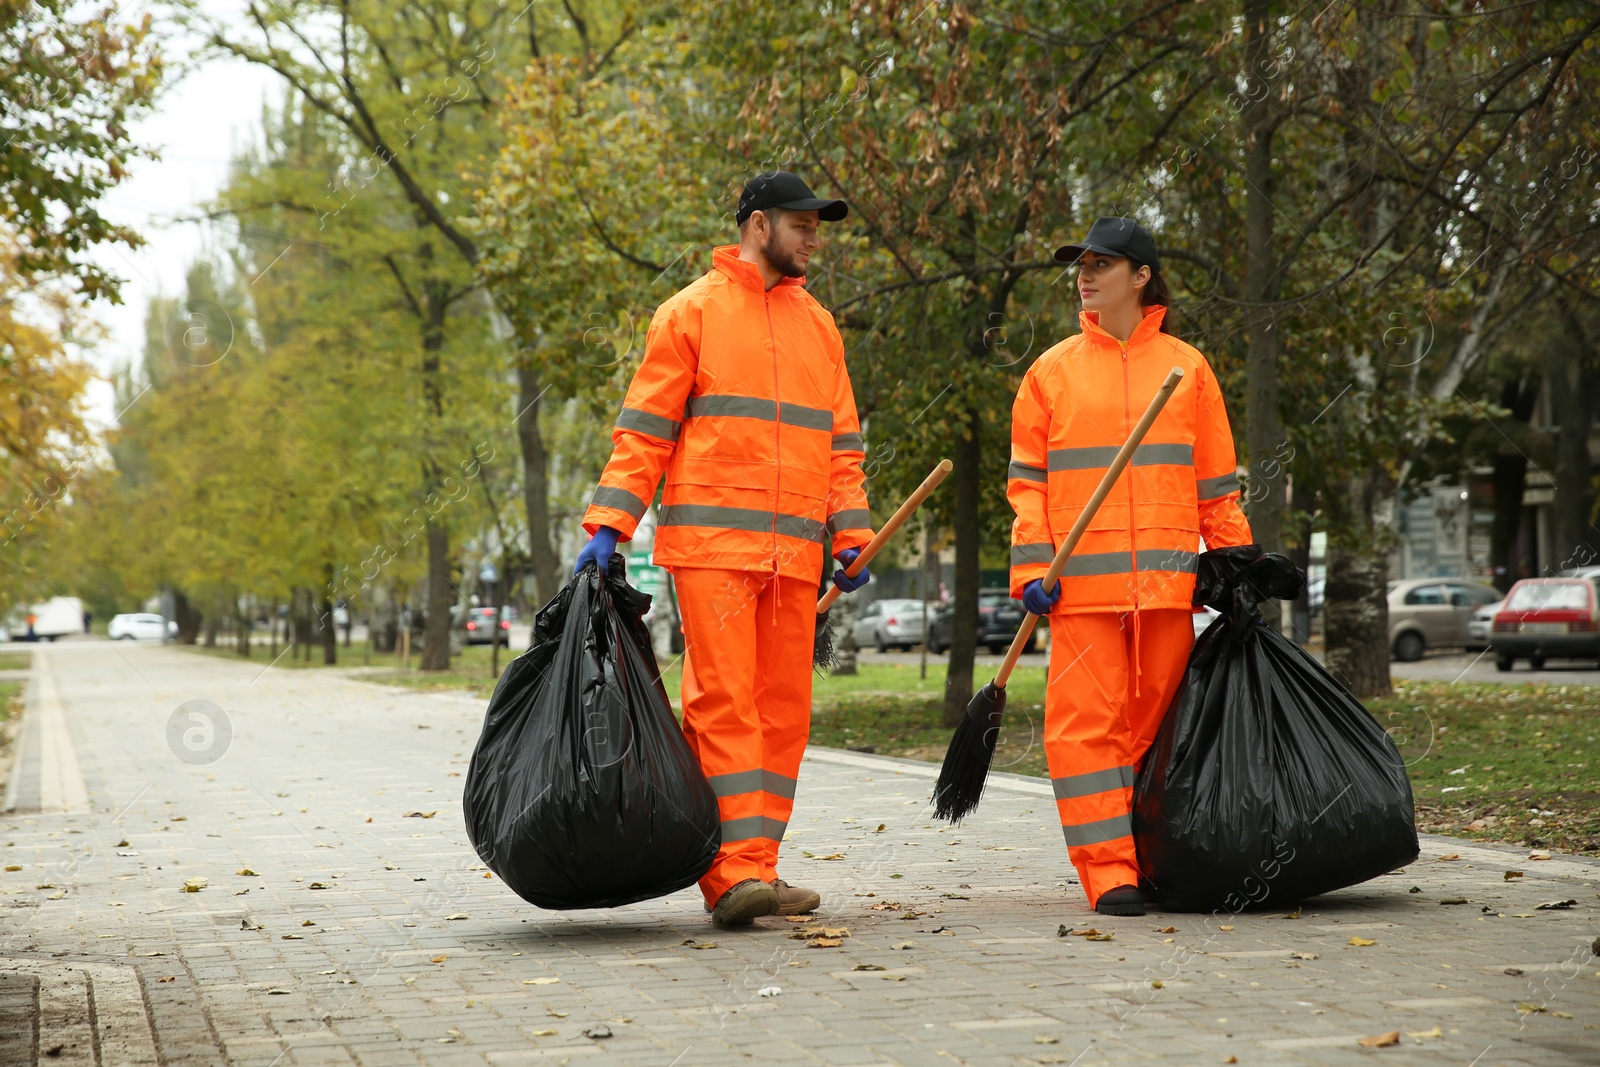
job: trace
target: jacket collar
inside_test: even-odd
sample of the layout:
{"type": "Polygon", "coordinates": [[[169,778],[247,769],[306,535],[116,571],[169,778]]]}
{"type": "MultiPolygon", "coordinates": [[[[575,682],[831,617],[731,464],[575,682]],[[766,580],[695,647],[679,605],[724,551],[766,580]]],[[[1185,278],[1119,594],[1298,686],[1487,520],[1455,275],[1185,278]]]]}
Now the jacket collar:
{"type": "MultiPolygon", "coordinates": [[[[755,265],[739,259],[739,245],[734,245],[716,246],[713,250],[713,269],[721,273],[737,284],[761,294],[767,292],[764,280],[759,270],[755,265]]],[[[780,279],[774,291],[789,285],[804,286],[805,278],[784,278],[780,279]]]]}
{"type": "MultiPolygon", "coordinates": [[[[1143,308],[1143,317],[1126,343],[1129,348],[1147,341],[1158,335],[1167,308],[1161,305],[1150,305],[1143,308]]],[[[1122,347],[1122,343],[1099,325],[1099,311],[1080,311],[1079,319],[1082,332],[1091,338],[1122,347]]]]}

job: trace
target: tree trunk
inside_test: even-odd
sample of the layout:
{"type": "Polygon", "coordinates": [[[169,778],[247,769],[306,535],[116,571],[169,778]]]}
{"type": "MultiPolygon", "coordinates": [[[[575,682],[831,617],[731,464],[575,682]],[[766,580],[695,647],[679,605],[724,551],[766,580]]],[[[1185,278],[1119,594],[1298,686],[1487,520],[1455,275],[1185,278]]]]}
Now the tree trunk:
{"type": "MultiPolygon", "coordinates": [[[[1279,266],[1273,245],[1274,221],[1273,139],[1276,121],[1268,71],[1274,4],[1265,0],[1247,0],[1243,9],[1245,41],[1245,87],[1241,116],[1245,134],[1246,259],[1245,299],[1253,304],[1270,303],[1280,296],[1279,266]]],[[[1278,370],[1280,339],[1273,309],[1251,306],[1247,312],[1248,348],[1246,362],[1247,399],[1248,515],[1254,540],[1269,552],[1283,550],[1281,523],[1285,505],[1285,483],[1281,449],[1284,444],[1278,409],[1278,370]]],[[[1269,625],[1277,620],[1276,601],[1262,606],[1269,625]]]]}
{"type": "Polygon", "coordinates": [[[421,671],[442,671],[450,668],[450,612],[455,600],[449,578],[449,534],[445,524],[431,517],[427,527],[428,565],[427,614],[425,622],[423,649],[419,665],[421,671]]]}
{"type": "Polygon", "coordinates": [[[173,620],[177,625],[177,640],[180,644],[195,645],[202,618],[193,608],[192,604],[184,593],[172,588],[173,620]]]}
{"type": "Polygon", "coordinates": [[[237,651],[240,656],[247,658],[251,656],[251,643],[252,621],[249,610],[242,610],[238,607],[240,599],[236,597],[233,602],[235,611],[237,646],[237,651]]]}
{"type": "Polygon", "coordinates": [[[1325,602],[1326,666],[1358,698],[1390,696],[1387,599],[1387,557],[1370,543],[1329,545],[1325,602]]]}
{"type": "Polygon", "coordinates": [[[334,619],[334,610],[330,591],[333,586],[334,575],[332,562],[325,563],[319,619],[324,665],[334,665],[337,661],[337,630],[334,619]]]}
{"type": "Polygon", "coordinates": [[[548,493],[548,455],[540,434],[539,418],[542,390],[537,370],[524,361],[518,365],[519,403],[517,429],[523,464],[523,483],[530,544],[530,562],[534,577],[536,609],[551,600],[559,590],[559,567],[551,536],[548,493]]]}
{"type": "Polygon", "coordinates": [[[1587,444],[1600,397],[1600,367],[1586,365],[1581,347],[1582,338],[1566,343],[1553,339],[1544,345],[1546,381],[1556,433],[1555,484],[1551,546],[1553,566],[1544,568],[1547,574],[1594,563],[1600,541],[1591,519],[1594,505],[1593,462],[1587,444]]]}
{"type": "Polygon", "coordinates": [[[948,728],[957,725],[973,695],[980,575],[981,520],[979,512],[981,476],[981,421],[976,411],[969,407],[966,412],[967,424],[955,435],[954,448],[955,511],[954,517],[955,565],[951,644],[944,699],[943,722],[948,728]]]}
{"type": "Polygon", "coordinates": [[[269,634],[269,662],[275,662],[278,655],[278,614],[279,604],[275,594],[271,604],[270,613],[268,618],[269,634]]]}
{"type": "Polygon", "coordinates": [[[217,648],[219,626],[222,615],[222,599],[218,596],[214,605],[214,611],[205,619],[205,629],[203,647],[210,648],[217,648]]]}

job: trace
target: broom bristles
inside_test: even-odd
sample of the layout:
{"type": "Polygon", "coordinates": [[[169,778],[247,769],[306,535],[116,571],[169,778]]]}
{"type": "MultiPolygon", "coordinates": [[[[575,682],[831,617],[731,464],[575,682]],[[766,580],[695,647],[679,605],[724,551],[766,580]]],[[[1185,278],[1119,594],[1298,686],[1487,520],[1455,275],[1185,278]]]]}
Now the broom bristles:
{"type": "Polygon", "coordinates": [[[817,617],[814,639],[813,662],[814,670],[825,671],[835,666],[835,649],[828,611],[817,617]]]}
{"type": "Polygon", "coordinates": [[[994,754],[1005,702],[1005,693],[988,683],[973,699],[952,736],[935,788],[935,818],[955,822],[964,818],[976,808],[982,796],[994,754]]]}

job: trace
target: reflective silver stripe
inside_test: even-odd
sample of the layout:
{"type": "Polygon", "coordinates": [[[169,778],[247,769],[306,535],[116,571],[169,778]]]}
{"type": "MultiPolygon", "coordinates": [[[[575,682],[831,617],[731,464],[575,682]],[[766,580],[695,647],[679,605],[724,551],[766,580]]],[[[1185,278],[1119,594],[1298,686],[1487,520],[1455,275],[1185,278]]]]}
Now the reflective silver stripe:
{"type": "Polygon", "coordinates": [[[781,842],[787,827],[786,821],[780,820],[765,816],[751,816],[739,818],[721,820],[721,837],[724,844],[731,842],[756,838],[765,838],[781,842]]]}
{"type": "MultiPolygon", "coordinates": [[[[1063,577],[1085,577],[1124,574],[1132,570],[1130,553],[1126,552],[1077,554],[1070,557],[1063,572],[1063,577]]],[[[1138,552],[1138,568],[1142,570],[1192,573],[1196,571],[1198,557],[1196,552],[1174,549],[1143,549],[1138,552]]]]}
{"type": "Polygon", "coordinates": [[[776,517],[776,530],[778,534],[821,544],[825,540],[826,530],[824,523],[813,519],[779,513],[776,517]]]}
{"type": "Polygon", "coordinates": [[[848,509],[833,513],[827,520],[827,529],[830,534],[838,534],[841,530],[852,529],[865,529],[870,528],[870,512],[866,509],[848,509]]]}
{"type": "Polygon", "coordinates": [[[1062,826],[1066,844],[1070,847],[1080,847],[1115,840],[1132,834],[1131,815],[1124,814],[1093,822],[1062,826]]]}
{"type": "Polygon", "coordinates": [[[686,414],[690,418],[712,416],[743,417],[774,421],[777,413],[776,401],[766,399],[729,395],[703,395],[689,398],[686,414]]]}
{"type": "Polygon", "coordinates": [[[612,486],[598,485],[592,497],[591,504],[595,506],[611,508],[625,512],[636,520],[642,517],[648,506],[647,503],[628,490],[612,486]]]}
{"type": "Polygon", "coordinates": [[[1241,487],[1240,481],[1236,471],[1213,478],[1196,480],[1198,499],[1203,501],[1217,499],[1229,493],[1239,491],[1241,487]]]}
{"type": "MultiPolygon", "coordinates": [[[[795,795],[797,784],[797,779],[782,775],[776,772],[763,770],[763,789],[770,795],[792,800],[795,795]]],[[[782,832],[781,828],[778,836],[781,840],[782,832]]]]}
{"type": "Polygon", "coordinates": [[[832,435],[831,451],[837,452],[842,451],[864,451],[864,443],[862,435],[858,432],[832,435]]]}
{"type": "Polygon", "coordinates": [[[707,780],[716,796],[720,798],[756,791],[762,789],[763,771],[759,769],[707,776],[707,780]]]}
{"type": "MultiPolygon", "coordinates": [[[[1109,467],[1120,450],[1120,446],[1105,445],[1049,450],[1047,461],[1049,471],[1085,470],[1109,467]]],[[[1192,446],[1185,444],[1140,444],[1130,463],[1134,466],[1167,465],[1192,465],[1192,446]]]]}
{"type": "Polygon", "coordinates": [[[1055,546],[1049,543],[1013,544],[1011,551],[1010,562],[1012,566],[1041,563],[1046,564],[1052,562],[1055,554],[1055,546]]]}
{"type": "Polygon", "coordinates": [[[688,401],[686,415],[691,418],[712,416],[753,418],[832,432],[833,411],[785,403],[780,406],[776,401],[762,398],[728,395],[709,394],[692,397],[688,401]]]}
{"type": "Polygon", "coordinates": [[[778,534],[820,543],[824,540],[825,524],[814,519],[752,509],[690,504],[678,504],[661,506],[659,525],[664,526],[693,526],[759,532],[769,532],[775,529],[778,534]]]}
{"type": "Polygon", "coordinates": [[[675,442],[681,425],[678,421],[638,409],[624,407],[619,414],[616,424],[617,428],[638,432],[675,442]]]}
{"type": "Polygon", "coordinates": [[[1013,460],[1009,465],[1008,472],[1009,478],[1041,482],[1047,482],[1047,471],[1042,468],[1036,467],[1013,460]]]}
{"type": "Polygon", "coordinates": [[[794,799],[797,783],[796,779],[763,769],[742,771],[708,776],[708,781],[717,797],[721,798],[760,791],[786,799],[794,799]]]}
{"type": "Polygon", "coordinates": [[[833,411],[825,409],[818,409],[784,402],[779,408],[779,418],[782,423],[807,428],[831,432],[833,427],[833,411]]]}
{"type": "Polygon", "coordinates": [[[1110,790],[1131,786],[1134,780],[1134,767],[1123,766],[1052,779],[1055,800],[1064,800],[1087,796],[1110,790]]]}

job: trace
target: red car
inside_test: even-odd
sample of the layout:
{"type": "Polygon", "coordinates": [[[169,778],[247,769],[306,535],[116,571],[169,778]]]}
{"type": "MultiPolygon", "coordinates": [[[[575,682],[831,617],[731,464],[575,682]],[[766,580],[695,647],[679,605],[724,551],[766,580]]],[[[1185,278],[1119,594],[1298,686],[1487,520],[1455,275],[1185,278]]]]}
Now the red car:
{"type": "Polygon", "coordinates": [[[1542,669],[1548,656],[1600,660],[1600,581],[1575,578],[1522,579],[1514,585],[1494,618],[1490,642],[1499,671],[1510,671],[1518,658],[1527,658],[1534,669],[1542,669]]]}

